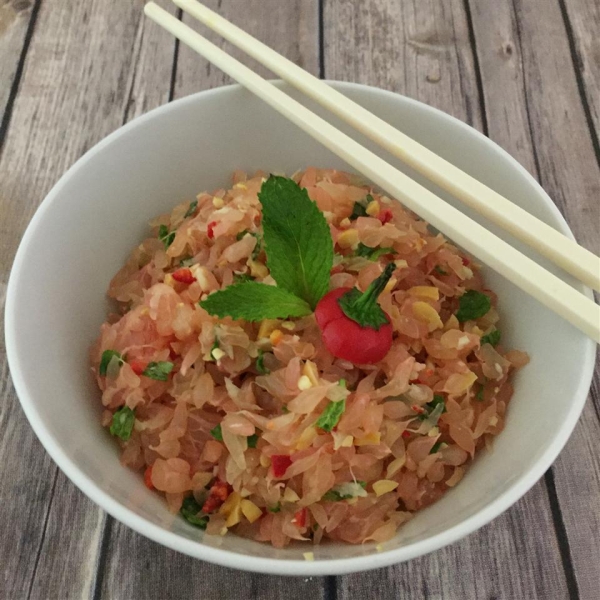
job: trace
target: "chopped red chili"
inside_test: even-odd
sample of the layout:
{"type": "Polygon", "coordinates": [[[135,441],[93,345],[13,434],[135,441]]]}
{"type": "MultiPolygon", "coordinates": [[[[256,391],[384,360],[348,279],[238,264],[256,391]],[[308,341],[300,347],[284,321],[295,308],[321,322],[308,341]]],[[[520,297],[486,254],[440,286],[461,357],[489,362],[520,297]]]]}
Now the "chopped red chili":
{"type": "Polygon", "coordinates": [[[144,482],[147,488],[151,490],[155,489],[153,484],[152,481],[152,465],[149,465],[146,469],[144,473],[144,482]]]}
{"type": "Polygon", "coordinates": [[[288,468],[292,463],[292,461],[289,455],[274,455],[270,457],[274,476],[277,477],[283,477],[285,474],[288,468]]]}
{"type": "Polygon", "coordinates": [[[146,368],[147,364],[146,362],[138,359],[134,359],[130,361],[128,361],[131,368],[134,372],[134,373],[138,375],[142,375],[142,374],[146,368]]]}
{"type": "Polygon", "coordinates": [[[382,223],[383,224],[385,224],[393,220],[393,215],[392,211],[388,208],[381,209],[377,217],[382,223]]]}
{"type": "Polygon", "coordinates": [[[207,224],[207,235],[209,239],[213,239],[214,237],[214,228],[217,224],[216,220],[211,222],[207,224]]]}
{"type": "Polygon", "coordinates": [[[174,280],[181,283],[190,284],[196,281],[196,279],[189,268],[181,268],[173,272],[172,276],[174,280]]]}
{"type": "Polygon", "coordinates": [[[231,487],[228,483],[217,480],[210,489],[209,496],[202,507],[202,511],[207,514],[213,512],[223,504],[231,492],[231,487]]]}
{"type": "Polygon", "coordinates": [[[292,521],[297,527],[301,529],[306,526],[307,516],[307,508],[302,508],[294,514],[292,521]]]}

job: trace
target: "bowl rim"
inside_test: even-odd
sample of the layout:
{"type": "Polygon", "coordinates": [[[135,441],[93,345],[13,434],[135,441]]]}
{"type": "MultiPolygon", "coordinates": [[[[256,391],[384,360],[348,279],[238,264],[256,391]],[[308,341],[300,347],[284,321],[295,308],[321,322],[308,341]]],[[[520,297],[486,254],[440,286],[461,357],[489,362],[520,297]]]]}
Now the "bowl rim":
{"type": "MultiPolygon", "coordinates": [[[[144,536],[171,549],[214,564],[263,574],[307,576],[338,575],[385,567],[421,556],[455,542],[490,522],[522,497],[542,476],[551,465],[568,440],[582,412],[592,380],[595,365],[596,347],[592,340],[583,340],[582,375],[572,397],[570,410],[551,443],[528,472],[523,474],[492,502],[476,513],[450,528],[425,539],[392,549],[356,557],[310,561],[291,559],[278,559],[258,557],[218,548],[184,538],[153,523],[124,506],[101,489],[71,461],[59,442],[46,428],[36,408],[21,370],[21,363],[17,349],[18,337],[13,316],[18,308],[16,291],[27,248],[38,227],[69,179],[107,146],[149,121],[209,97],[238,93],[242,87],[238,83],[199,92],[158,107],[120,127],[91,148],[68,169],[45,197],[28,225],[19,245],[11,270],[7,288],[5,310],[5,338],[8,362],[15,390],[28,421],[47,452],[62,471],[89,499],[117,520],[144,536]]],[[[329,80],[328,83],[340,91],[361,91],[394,99],[430,112],[463,128],[490,147],[533,185],[549,209],[554,219],[553,225],[574,240],[572,232],[554,203],[528,171],[500,146],[469,125],[438,109],[400,94],[368,85],[329,80]]],[[[583,285],[574,286],[593,300],[592,292],[583,285]]],[[[276,80],[277,86],[285,86],[282,81],[276,80]]]]}

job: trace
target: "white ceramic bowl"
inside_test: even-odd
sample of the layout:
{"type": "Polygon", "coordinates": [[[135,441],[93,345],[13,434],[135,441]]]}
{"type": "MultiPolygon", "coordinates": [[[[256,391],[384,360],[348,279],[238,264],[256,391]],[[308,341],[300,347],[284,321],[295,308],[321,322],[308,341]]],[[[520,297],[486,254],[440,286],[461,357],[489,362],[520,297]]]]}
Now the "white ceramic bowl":
{"type": "MultiPolygon", "coordinates": [[[[139,475],[119,465],[117,446],[99,423],[100,397],[88,369],[88,347],[96,337],[107,308],[105,293],[110,279],[147,230],[147,220],[200,191],[226,185],[234,168],[259,169],[289,173],[308,165],[346,169],[345,164],[239,86],[232,86],[198,94],[159,108],[120,129],[92,149],[66,173],[44,201],[24,235],[10,277],[6,307],[6,341],[12,377],[25,412],[35,432],[56,463],[83,492],[114,517],[149,538],[194,557],[231,567],[267,573],[305,575],[339,574],[389,565],[430,552],[473,532],[513,504],[541,477],[565,444],[581,412],[591,380],[595,350],[594,343],[490,270],[486,279],[499,296],[503,337],[509,344],[531,353],[532,363],[518,375],[505,431],[497,439],[494,453],[480,456],[459,486],[434,505],[421,512],[379,551],[371,544],[357,546],[329,544],[314,549],[314,563],[303,560],[304,546],[281,550],[231,535],[222,537],[205,536],[182,519],[169,513],[162,498],[146,489],[139,475]]],[[[552,202],[528,173],[496,145],[466,125],[430,107],[392,93],[359,85],[335,83],[336,88],[568,235],[570,231],[552,202]]]]}

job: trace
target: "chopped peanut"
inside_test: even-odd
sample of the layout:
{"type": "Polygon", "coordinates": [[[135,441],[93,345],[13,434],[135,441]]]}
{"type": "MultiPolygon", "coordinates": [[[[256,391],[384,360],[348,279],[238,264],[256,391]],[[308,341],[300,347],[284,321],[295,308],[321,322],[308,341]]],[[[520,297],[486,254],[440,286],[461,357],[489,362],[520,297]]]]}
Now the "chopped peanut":
{"type": "Polygon", "coordinates": [[[218,209],[222,208],[224,206],[224,202],[223,198],[218,197],[214,197],[212,201],[214,207],[218,209]]]}
{"type": "Polygon", "coordinates": [[[419,298],[428,299],[436,301],[439,300],[439,288],[432,286],[414,286],[408,290],[408,294],[419,298]]]}
{"type": "Polygon", "coordinates": [[[348,229],[339,235],[337,240],[337,244],[340,248],[347,249],[357,245],[359,241],[359,235],[357,229],[348,229]]]}
{"type": "Polygon", "coordinates": [[[418,301],[413,304],[413,313],[418,320],[427,323],[430,332],[443,327],[443,324],[437,311],[428,303],[422,301],[418,301]]]}
{"type": "Polygon", "coordinates": [[[302,391],[309,389],[314,386],[313,385],[309,377],[305,375],[302,375],[299,379],[297,384],[299,389],[302,391]]]}
{"type": "Polygon", "coordinates": [[[256,278],[256,277],[261,278],[265,278],[269,273],[268,269],[263,263],[250,259],[247,262],[247,264],[250,268],[251,275],[256,278]]]}
{"type": "Polygon", "coordinates": [[[243,514],[250,523],[252,523],[259,519],[262,515],[262,512],[260,508],[250,500],[245,499],[241,501],[241,510],[243,514]]]}
{"type": "Polygon", "coordinates": [[[391,480],[380,480],[372,484],[373,490],[375,492],[376,496],[380,496],[391,491],[392,491],[398,487],[399,483],[395,481],[391,480]]]}
{"type": "Polygon", "coordinates": [[[296,502],[300,499],[297,493],[292,489],[288,487],[286,487],[284,492],[283,495],[283,500],[291,503],[296,502]]]}
{"type": "Polygon", "coordinates": [[[266,319],[261,322],[258,333],[258,338],[265,338],[269,337],[272,332],[278,327],[279,323],[279,319],[266,319]]]}
{"type": "Polygon", "coordinates": [[[370,216],[375,217],[379,214],[380,210],[380,205],[378,201],[374,200],[367,205],[366,209],[366,213],[370,216]]]}
{"type": "Polygon", "coordinates": [[[269,336],[270,341],[273,346],[277,346],[281,341],[283,337],[283,334],[281,330],[277,329],[274,329],[269,336]]]}
{"type": "Polygon", "coordinates": [[[377,432],[375,433],[369,433],[359,438],[354,438],[354,445],[357,446],[372,445],[376,445],[380,443],[381,432],[377,432]]]}
{"type": "Polygon", "coordinates": [[[315,386],[319,384],[318,370],[314,362],[307,360],[304,365],[302,372],[304,376],[308,377],[312,385],[315,386]]]}

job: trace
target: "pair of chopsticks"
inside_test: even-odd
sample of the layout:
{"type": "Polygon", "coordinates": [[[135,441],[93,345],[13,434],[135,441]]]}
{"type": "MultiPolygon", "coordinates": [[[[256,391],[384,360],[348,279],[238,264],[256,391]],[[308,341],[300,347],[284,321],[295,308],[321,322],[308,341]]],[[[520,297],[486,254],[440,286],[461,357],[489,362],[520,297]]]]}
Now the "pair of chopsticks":
{"type": "MultiPolygon", "coordinates": [[[[330,150],[455,242],[600,344],[600,307],[587,297],[385,161],[293,99],[151,1],[145,8],[145,13],[158,24],[241,84],[330,150]]],[[[269,69],[338,116],[433,182],[527,244],[590,287],[600,291],[600,258],[595,255],[388,124],[195,0],[173,0],[175,4],[257,60],[269,69]]]]}

